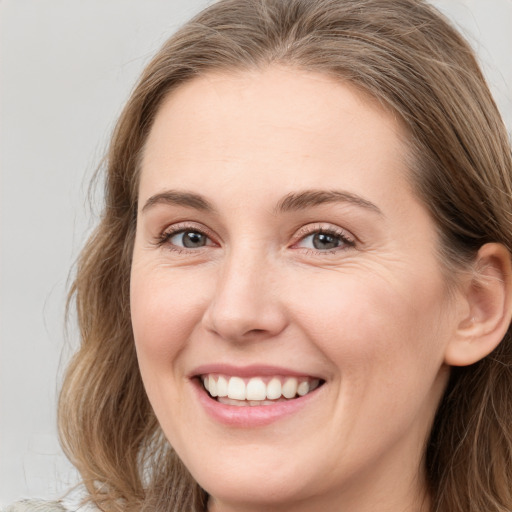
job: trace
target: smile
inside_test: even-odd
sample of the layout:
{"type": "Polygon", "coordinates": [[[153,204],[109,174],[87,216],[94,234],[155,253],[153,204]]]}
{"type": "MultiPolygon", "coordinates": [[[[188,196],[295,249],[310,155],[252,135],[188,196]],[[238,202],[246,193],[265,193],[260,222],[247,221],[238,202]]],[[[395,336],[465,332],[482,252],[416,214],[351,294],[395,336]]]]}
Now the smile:
{"type": "Polygon", "coordinates": [[[285,401],[289,401],[306,395],[318,388],[323,382],[316,378],[308,377],[292,377],[272,376],[245,378],[238,376],[231,376],[216,374],[204,374],[201,378],[204,388],[212,398],[223,404],[234,406],[264,406],[273,405],[285,401]]]}

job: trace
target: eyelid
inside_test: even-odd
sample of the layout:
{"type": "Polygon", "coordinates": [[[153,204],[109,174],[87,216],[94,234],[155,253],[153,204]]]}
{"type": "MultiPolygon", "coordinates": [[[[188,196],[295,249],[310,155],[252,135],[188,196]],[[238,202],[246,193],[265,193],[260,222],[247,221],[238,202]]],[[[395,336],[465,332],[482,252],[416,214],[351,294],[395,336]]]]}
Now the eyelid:
{"type": "Polygon", "coordinates": [[[191,250],[196,252],[202,248],[197,248],[193,249],[172,245],[174,244],[169,244],[169,240],[176,235],[188,231],[194,231],[200,233],[208,238],[213,243],[204,247],[211,247],[218,244],[216,235],[208,228],[202,224],[192,221],[184,221],[172,224],[164,228],[156,238],[156,246],[162,246],[166,244],[175,249],[185,251],[191,250]]]}
{"type": "Polygon", "coordinates": [[[355,247],[358,238],[345,229],[332,224],[318,222],[302,226],[293,236],[292,248],[296,246],[307,237],[317,233],[323,233],[335,236],[341,239],[344,243],[344,247],[321,251],[321,250],[308,249],[316,252],[317,253],[322,253],[327,254],[331,252],[336,252],[344,250],[348,248],[355,247]]]}
{"type": "MultiPolygon", "coordinates": [[[[346,250],[355,246],[358,241],[354,235],[345,229],[333,224],[321,222],[317,222],[308,224],[299,228],[292,237],[291,248],[304,249],[312,251],[318,254],[326,254],[346,250]],[[316,233],[323,233],[340,238],[342,242],[342,246],[333,249],[321,250],[296,247],[304,239],[316,233]]],[[[160,246],[168,245],[168,247],[178,251],[192,251],[197,252],[206,247],[219,246],[218,238],[216,234],[204,225],[194,221],[182,221],[170,225],[161,230],[160,234],[155,238],[155,245],[160,246]],[[185,231],[195,231],[202,234],[208,238],[212,243],[199,248],[186,248],[168,243],[171,238],[185,231]]]]}

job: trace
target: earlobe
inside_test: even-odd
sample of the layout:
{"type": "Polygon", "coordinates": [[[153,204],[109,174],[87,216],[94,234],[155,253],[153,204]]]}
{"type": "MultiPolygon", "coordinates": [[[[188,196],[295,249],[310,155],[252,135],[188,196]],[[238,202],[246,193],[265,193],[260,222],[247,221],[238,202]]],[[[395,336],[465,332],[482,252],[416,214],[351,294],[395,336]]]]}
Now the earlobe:
{"type": "Polygon", "coordinates": [[[481,247],[475,260],[474,271],[465,287],[464,298],[467,304],[463,318],[461,318],[453,337],[448,343],[445,354],[445,363],[454,366],[465,366],[473,364],[482,359],[495,349],[504,337],[509,327],[512,316],[512,270],[510,253],[502,244],[490,243],[481,247]]]}

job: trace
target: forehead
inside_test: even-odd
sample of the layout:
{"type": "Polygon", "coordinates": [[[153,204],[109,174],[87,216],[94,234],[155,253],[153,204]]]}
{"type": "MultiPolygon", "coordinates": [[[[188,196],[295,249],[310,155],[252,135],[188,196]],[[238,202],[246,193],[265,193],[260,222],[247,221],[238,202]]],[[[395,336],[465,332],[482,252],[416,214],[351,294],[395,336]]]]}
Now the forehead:
{"type": "Polygon", "coordinates": [[[271,182],[278,187],[287,184],[292,188],[318,188],[319,183],[338,185],[341,178],[343,188],[358,190],[377,178],[376,193],[379,187],[377,182],[401,179],[406,167],[404,161],[406,136],[402,127],[395,117],[376,102],[350,85],[338,82],[325,75],[279,67],[272,67],[265,70],[206,75],[183,85],[170,93],[159,109],[146,144],[142,165],[140,196],[149,196],[157,187],[180,187],[204,189],[221,181],[227,188],[239,183],[255,192],[271,182]]]}

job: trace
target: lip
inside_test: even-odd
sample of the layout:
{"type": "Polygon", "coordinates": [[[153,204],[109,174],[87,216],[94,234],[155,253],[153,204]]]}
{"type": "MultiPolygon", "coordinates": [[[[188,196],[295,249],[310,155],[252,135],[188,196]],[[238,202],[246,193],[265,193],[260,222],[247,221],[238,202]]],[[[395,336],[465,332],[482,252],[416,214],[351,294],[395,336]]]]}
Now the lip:
{"type": "Polygon", "coordinates": [[[322,377],[278,366],[266,365],[259,365],[237,366],[226,364],[206,364],[195,368],[188,376],[192,378],[207,374],[219,374],[231,376],[236,376],[244,378],[258,377],[273,376],[277,375],[287,377],[309,377],[324,380],[322,377]]]}
{"type": "Polygon", "coordinates": [[[226,365],[207,365],[196,368],[190,379],[198,401],[209,417],[218,423],[235,428],[250,428],[263,427],[300,412],[305,407],[315,398],[324,386],[320,386],[306,395],[285,401],[279,401],[272,405],[252,406],[236,406],[223,404],[212,398],[204,388],[198,376],[202,374],[219,373],[249,378],[255,376],[279,375],[305,377],[310,375],[277,367],[248,366],[243,368],[226,365]]]}

